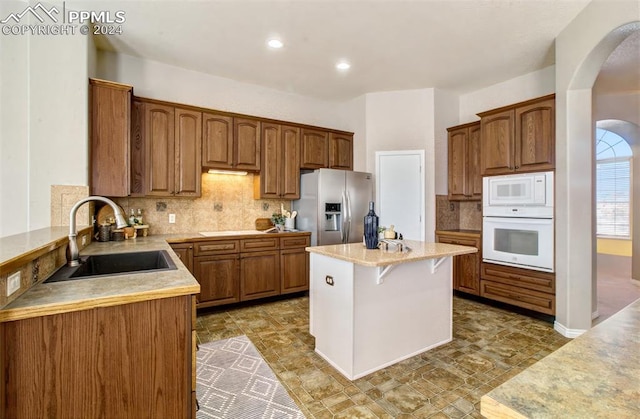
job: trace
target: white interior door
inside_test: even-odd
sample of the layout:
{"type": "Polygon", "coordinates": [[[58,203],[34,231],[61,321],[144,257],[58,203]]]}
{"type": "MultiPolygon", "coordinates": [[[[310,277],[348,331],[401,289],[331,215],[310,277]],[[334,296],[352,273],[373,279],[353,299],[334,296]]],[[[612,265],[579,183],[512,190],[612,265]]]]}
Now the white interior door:
{"type": "Polygon", "coordinates": [[[412,151],[394,151],[376,152],[376,199],[377,213],[380,218],[379,225],[387,227],[394,225],[395,230],[403,235],[404,239],[425,241],[425,235],[424,220],[425,214],[424,161],[424,151],[420,150],[412,151]]]}

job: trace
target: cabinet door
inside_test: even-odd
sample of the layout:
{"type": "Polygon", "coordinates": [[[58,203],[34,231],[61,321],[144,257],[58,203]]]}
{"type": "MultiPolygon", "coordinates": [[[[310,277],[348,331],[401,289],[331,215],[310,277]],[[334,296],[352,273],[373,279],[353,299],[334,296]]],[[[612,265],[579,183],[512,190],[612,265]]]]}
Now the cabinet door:
{"type": "Polygon", "coordinates": [[[306,129],[302,129],[301,134],[301,169],[309,169],[328,168],[328,133],[324,131],[306,129]]]}
{"type": "Polygon", "coordinates": [[[468,128],[468,154],[467,163],[468,173],[467,194],[470,200],[481,200],[482,194],[482,176],[480,164],[481,154],[481,127],[479,123],[468,128]]]}
{"type": "Polygon", "coordinates": [[[260,169],[261,138],[260,133],[260,121],[254,119],[242,118],[234,118],[234,168],[241,170],[259,171],[260,169]]]}
{"type": "Polygon", "coordinates": [[[130,191],[130,133],[131,125],[130,121],[131,109],[132,87],[114,83],[90,80],[90,154],[90,185],[92,194],[119,197],[129,196],[130,191]]]}
{"type": "Polygon", "coordinates": [[[208,168],[231,169],[233,166],[233,118],[226,116],[209,113],[203,113],[202,132],[202,166],[208,168]]]}
{"type": "Polygon", "coordinates": [[[450,200],[462,200],[467,198],[467,184],[468,180],[467,169],[468,164],[467,161],[468,152],[467,148],[469,143],[468,138],[468,128],[462,128],[448,133],[448,195],[450,200]]]}
{"type": "Polygon", "coordinates": [[[197,297],[198,305],[204,307],[232,303],[240,301],[239,290],[239,258],[238,254],[233,254],[229,255],[194,257],[194,275],[200,284],[201,290],[197,297]]]}
{"type": "Polygon", "coordinates": [[[261,171],[259,176],[254,177],[255,181],[260,181],[260,198],[279,198],[280,194],[282,161],[282,155],[280,135],[281,135],[281,129],[280,125],[271,123],[262,123],[261,171]]]}
{"type": "Polygon", "coordinates": [[[280,293],[280,264],[279,251],[264,251],[266,252],[242,253],[240,261],[240,297],[242,301],[277,295],[280,293]]]}
{"type": "Polygon", "coordinates": [[[555,99],[549,99],[544,101],[516,108],[515,113],[515,169],[522,172],[551,170],[555,168],[555,99]]]}
{"type": "Polygon", "coordinates": [[[481,163],[482,175],[495,175],[512,173],[514,169],[514,152],[513,148],[514,126],[514,109],[507,110],[481,117],[481,163]]]}
{"type": "Polygon", "coordinates": [[[309,290],[309,255],[304,248],[281,250],[280,255],[281,269],[280,276],[281,274],[280,293],[283,294],[309,290]]]}
{"type": "Polygon", "coordinates": [[[172,244],[170,245],[173,251],[177,254],[179,258],[190,272],[193,274],[193,243],[183,243],[181,244],[172,244]]]}
{"type": "Polygon", "coordinates": [[[329,168],[348,170],[353,170],[353,135],[348,135],[331,133],[329,137],[329,168]]]}
{"type": "Polygon", "coordinates": [[[466,237],[442,235],[437,235],[437,241],[443,243],[469,246],[478,248],[478,252],[473,254],[469,254],[454,256],[453,263],[453,289],[475,295],[480,294],[480,239],[475,237],[466,237]]]}
{"type": "Polygon", "coordinates": [[[145,122],[144,126],[146,157],[146,195],[153,195],[162,196],[173,195],[175,191],[175,152],[174,107],[150,103],[144,103],[145,122]]]}
{"type": "Polygon", "coordinates": [[[202,116],[200,112],[176,108],[175,110],[175,196],[199,197],[201,194],[201,175],[202,171],[201,166],[202,116]]]}
{"type": "Polygon", "coordinates": [[[282,150],[281,171],[280,194],[281,198],[293,200],[300,198],[300,128],[291,126],[281,125],[281,144],[282,150]]]}

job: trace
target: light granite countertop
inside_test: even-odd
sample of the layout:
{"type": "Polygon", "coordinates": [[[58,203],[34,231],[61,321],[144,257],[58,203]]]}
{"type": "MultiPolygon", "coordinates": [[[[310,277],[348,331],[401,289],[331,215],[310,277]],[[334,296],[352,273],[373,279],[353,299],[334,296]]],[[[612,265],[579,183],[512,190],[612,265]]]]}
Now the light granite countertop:
{"type": "Polygon", "coordinates": [[[374,267],[394,265],[428,259],[432,259],[451,256],[473,253],[479,251],[473,247],[439,243],[435,243],[407,240],[402,242],[412,250],[405,252],[384,251],[379,249],[368,249],[361,243],[356,243],[332,245],[309,247],[306,248],[307,252],[319,254],[350,262],[361,265],[374,267]]]}
{"type": "MultiPolygon", "coordinates": [[[[80,252],[81,256],[113,253],[136,252],[155,250],[168,250],[177,269],[159,272],[142,272],[76,280],[36,284],[24,294],[0,310],[0,322],[10,321],[58,313],[83,310],[87,309],[182,295],[197,294],[200,290],[199,284],[172,250],[169,243],[180,243],[233,238],[236,239],[275,236],[308,235],[308,232],[265,233],[257,230],[243,230],[239,231],[197,232],[190,232],[166,235],[154,235],[121,241],[93,242],[80,252]]],[[[67,239],[68,227],[52,227],[0,239],[0,265],[14,261],[24,254],[40,249],[44,252],[52,246],[67,239]]]]}
{"type": "Polygon", "coordinates": [[[618,313],[583,334],[482,397],[481,402],[481,413],[488,418],[640,418],[640,299],[618,313]]]}

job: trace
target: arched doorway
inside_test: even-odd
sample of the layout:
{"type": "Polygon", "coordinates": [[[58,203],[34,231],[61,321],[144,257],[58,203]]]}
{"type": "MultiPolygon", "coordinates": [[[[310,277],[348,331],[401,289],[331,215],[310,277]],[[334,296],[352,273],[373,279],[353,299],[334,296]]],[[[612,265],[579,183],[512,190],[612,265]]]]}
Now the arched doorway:
{"type": "Polygon", "coordinates": [[[596,173],[595,179],[596,195],[595,203],[597,252],[596,256],[597,266],[596,302],[593,325],[600,323],[640,297],[640,282],[633,281],[631,271],[632,247],[632,227],[639,228],[633,221],[633,184],[640,181],[640,171],[633,169],[637,160],[632,149],[632,145],[638,143],[640,139],[636,124],[618,120],[604,120],[596,123],[595,147],[596,173]]]}
{"type": "Polygon", "coordinates": [[[556,302],[557,308],[555,329],[566,336],[576,337],[591,327],[591,317],[594,305],[593,298],[596,294],[595,267],[595,218],[592,206],[594,198],[593,186],[594,172],[593,147],[584,143],[594,138],[595,124],[592,111],[592,88],[601,67],[613,50],[634,31],[640,30],[640,5],[637,1],[607,2],[594,1],[588,5],[556,39],[556,218],[557,222],[556,235],[556,302]]]}

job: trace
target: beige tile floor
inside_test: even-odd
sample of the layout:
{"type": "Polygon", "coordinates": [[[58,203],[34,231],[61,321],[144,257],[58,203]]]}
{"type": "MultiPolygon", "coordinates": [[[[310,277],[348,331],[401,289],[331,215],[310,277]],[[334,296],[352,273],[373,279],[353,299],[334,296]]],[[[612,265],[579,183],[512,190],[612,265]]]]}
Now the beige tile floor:
{"type": "Polygon", "coordinates": [[[312,418],[480,418],[480,397],[569,341],[556,332],[549,323],[454,296],[453,330],[455,339],[449,343],[352,382],[342,376],[314,352],[314,338],[308,334],[308,296],[248,306],[199,313],[197,324],[198,340],[202,343],[244,334],[250,338],[306,416],[312,418]]]}

